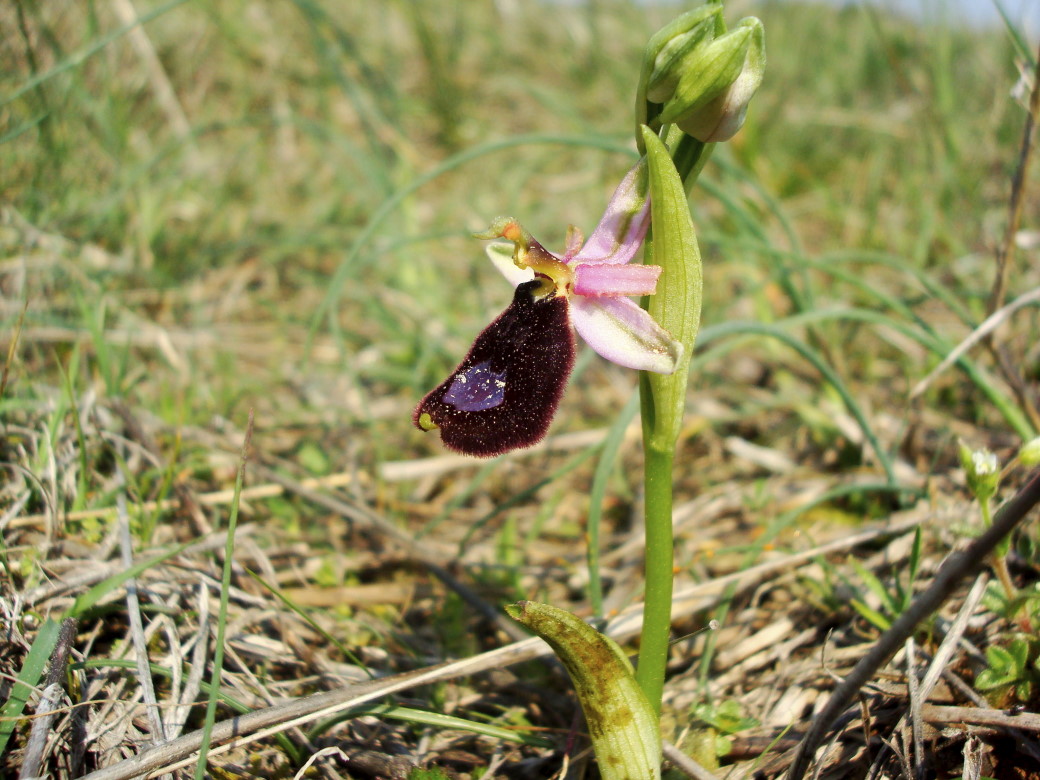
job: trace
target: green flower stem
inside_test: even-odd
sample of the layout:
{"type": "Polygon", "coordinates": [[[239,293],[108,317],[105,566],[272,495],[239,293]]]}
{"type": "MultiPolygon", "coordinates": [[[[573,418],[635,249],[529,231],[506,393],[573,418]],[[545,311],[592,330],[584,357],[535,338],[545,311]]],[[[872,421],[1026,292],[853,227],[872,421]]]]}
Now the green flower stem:
{"type": "MultiPolygon", "coordinates": [[[[1010,548],[1010,538],[1005,538],[990,555],[991,563],[1009,601],[1013,601],[1017,595],[1017,590],[1013,584],[1007,564],[1006,557],[1010,548]]],[[[980,507],[984,522],[984,526],[988,528],[992,526],[992,512],[989,498],[980,500],[980,507]]]]}
{"type": "Polygon", "coordinates": [[[642,128],[642,138],[646,150],[652,209],[652,239],[647,242],[646,261],[663,267],[656,293],[644,303],[651,315],[683,345],[683,356],[673,374],[665,375],[644,372],[639,376],[644,448],[644,510],[646,541],[644,614],[636,679],[654,711],[660,713],[671,624],[671,604],[674,560],[672,530],[672,477],[675,451],[683,419],[688,370],[700,321],[702,278],[700,256],[682,175],[699,171],[705,145],[696,150],[684,145],[675,134],[667,134],[672,151],[647,127],[642,128]],[[682,171],[678,170],[671,155],[681,151],[682,171]]]}
{"type": "Polygon", "coordinates": [[[711,143],[706,144],[683,133],[672,124],[666,137],[666,142],[672,150],[671,155],[677,171],[684,185],[685,190],[688,195],[710,156],[715,144],[711,143]]]}
{"type": "Polygon", "coordinates": [[[672,476],[675,448],[653,449],[646,447],[645,454],[644,485],[645,495],[645,586],[644,609],[639,656],[636,679],[656,714],[660,715],[667,656],[670,639],[674,557],[673,552],[672,510],[673,506],[672,476]]]}

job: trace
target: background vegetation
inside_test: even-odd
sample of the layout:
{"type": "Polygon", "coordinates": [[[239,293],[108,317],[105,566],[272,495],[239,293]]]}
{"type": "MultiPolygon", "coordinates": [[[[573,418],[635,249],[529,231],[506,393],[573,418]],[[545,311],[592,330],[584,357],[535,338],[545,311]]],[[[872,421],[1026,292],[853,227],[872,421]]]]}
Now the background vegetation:
{"type": "MultiPolygon", "coordinates": [[[[212,657],[188,659],[205,623],[198,588],[219,600],[222,539],[249,411],[256,415],[230,597],[225,681],[244,709],[382,674],[477,654],[506,641],[490,619],[444,586],[429,564],[446,566],[488,605],[534,597],[584,614],[586,517],[604,507],[605,586],[615,611],[639,601],[639,445],[635,429],[604,449],[606,429],[624,430],[637,377],[585,351],[546,446],[486,463],[445,455],[437,439],[410,426],[412,405],[449,372],[510,293],[470,234],[507,213],[557,249],[570,222],[589,232],[616,180],[633,160],[631,104],[643,44],[678,9],[604,0],[569,6],[524,2],[145,2],[105,4],[17,3],[0,6],[0,330],[4,351],[0,508],[1,701],[9,701],[42,620],[76,615],[69,702],[45,760],[61,777],[113,763],[156,734],[141,712],[139,676],[112,660],[135,657],[125,583],[110,583],[96,604],[74,610],[73,599],[121,569],[119,527],[130,528],[135,561],[182,541],[217,539],[145,569],[138,583],[150,659],[176,677],[212,657]],[[598,463],[607,480],[603,502],[589,497],[598,463]]],[[[798,727],[828,684],[819,647],[831,647],[838,674],[879,626],[851,598],[883,615],[917,525],[925,539],[910,568],[923,581],[946,552],[980,525],[957,460],[957,436],[1007,461],[1039,429],[1037,307],[1028,305],[1007,319],[991,349],[979,345],[912,399],[912,387],[987,316],[1021,147],[1033,58],[1022,28],[968,29],[941,15],[918,22],[866,7],[833,8],[792,2],[732,3],[726,16],[758,15],[767,27],[768,74],[741,134],[716,153],[691,201],[705,253],[705,326],[691,384],[677,486],[680,584],[707,589],[678,616],[679,634],[719,618],[724,629],[677,645],[670,704],[677,729],[724,739],[730,762],[783,756],[782,727],[798,727]],[[796,671],[778,657],[743,667],[757,653],[795,637],[796,671]],[[706,587],[758,564],[776,566],[758,579],[706,587]],[[753,637],[770,624],[786,627],[761,648],[753,637]],[[735,735],[756,727],[757,752],[735,735]]],[[[476,774],[547,778],[560,768],[575,705],[534,665],[507,679],[482,675],[411,693],[414,706],[476,720],[549,728],[549,748],[368,715],[211,759],[229,770],[294,772],[323,745],[354,755],[340,776],[393,776],[379,757],[476,774]]],[[[978,654],[957,661],[968,685],[987,670],[978,692],[1035,706],[1033,620],[991,602],[974,624],[978,654]],[[1033,637],[1011,646],[1008,626],[1033,637]]],[[[1040,287],[1040,210],[1032,168],[1011,253],[1006,301],[1040,287]]],[[[20,768],[31,725],[6,708],[0,774],[20,768]]],[[[1012,548],[1012,575],[1027,594],[1040,569],[1032,525],[1012,548]]],[[[189,686],[155,672],[156,696],[167,716],[189,686]]],[[[853,774],[875,754],[859,744],[844,756],[853,774]]],[[[928,742],[941,777],[962,771],[928,742]]],[[[203,704],[182,714],[188,730],[202,724],[203,704]]]]}

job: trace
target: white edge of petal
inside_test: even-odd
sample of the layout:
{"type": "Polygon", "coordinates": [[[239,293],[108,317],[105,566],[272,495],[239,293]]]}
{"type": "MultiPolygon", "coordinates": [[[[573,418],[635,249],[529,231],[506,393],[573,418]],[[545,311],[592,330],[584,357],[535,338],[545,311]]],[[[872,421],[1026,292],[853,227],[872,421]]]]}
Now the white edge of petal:
{"type": "Polygon", "coordinates": [[[683,347],[645,311],[627,297],[612,297],[586,298],[573,295],[570,308],[571,320],[579,335],[602,357],[625,367],[668,375],[675,371],[682,356],[683,347]]]}
{"type": "Polygon", "coordinates": [[[534,271],[529,268],[520,268],[513,262],[514,243],[497,242],[488,245],[485,250],[492,263],[514,288],[527,281],[531,281],[535,278],[534,271]]]}

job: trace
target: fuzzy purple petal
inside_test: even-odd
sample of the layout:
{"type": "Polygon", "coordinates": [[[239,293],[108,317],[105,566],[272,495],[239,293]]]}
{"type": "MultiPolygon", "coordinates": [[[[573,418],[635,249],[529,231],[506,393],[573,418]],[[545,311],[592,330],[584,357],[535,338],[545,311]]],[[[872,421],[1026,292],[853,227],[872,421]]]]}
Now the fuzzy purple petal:
{"type": "Polygon", "coordinates": [[[589,298],[574,295],[570,302],[571,322],[582,337],[596,352],[605,358],[625,367],[665,374],[673,373],[682,354],[682,345],[652,319],[650,315],[631,300],[623,297],[603,297],[589,298]]]}
{"type": "Polygon", "coordinates": [[[537,443],[546,435],[574,363],[574,338],[569,325],[567,298],[554,296],[535,298],[540,282],[533,281],[517,286],[510,306],[478,336],[466,357],[445,381],[425,396],[415,410],[412,422],[423,431],[439,428],[444,445],[455,452],[481,457],[490,457],[537,443]]]}

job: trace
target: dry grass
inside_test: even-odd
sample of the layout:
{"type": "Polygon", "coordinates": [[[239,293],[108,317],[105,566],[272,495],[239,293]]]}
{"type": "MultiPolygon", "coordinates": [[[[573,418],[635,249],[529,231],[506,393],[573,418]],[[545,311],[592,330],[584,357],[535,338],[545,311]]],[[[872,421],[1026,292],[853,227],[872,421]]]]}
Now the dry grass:
{"type": "MultiPolygon", "coordinates": [[[[301,757],[334,747],[314,763],[330,776],[401,777],[416,763],[441,765],[462,774],[491,762],[503,777],[552,776],[560,758],[554,749],[516,745],[450,728],[426,731],[364,708],[396,692],[391,709],[437,701],[441,712],[509,724],[535,723],[559,750],[576,714],[554,666],[514,674],[505,664],[545,655],[537,643],[512,639],[492,617],[510,589],[495,591],[487,543],[476,542],[458,557],[451,536],[468,528],[459,523],[420,546],[381,516],[360,472],[304,482],[279,476],[257,462],[241,498],[244,521],[236,536],[234,577],[228,605],[222,712],[252,712],[235,731],[217,732],[211,770],[269,776],[293,771],[286,745],[272,738],[279,732],[301,757]],[[278,496],[311,502],[311,515],[339,550],[319,561],[297,535],[251,519],[256,504],[278,496]],[[329,586],[326,567],[356,572],[358,584],[329,586]],[[317,729],[314,725],[342,712],[354,715],[317,729]],[[485,609],[460,609],[451,592],[485,609]]],[[[762,478],[760,465],[742,461],[758,477],[707,491],[675,510],[680,566],[675,613],[677,632],[696,631],[725,604],[730,614],[716,634],[695,633],[675,646],[666,699],[680,745],[713,744],[706,725],[685,725],[679,715],[703,700],[733,700],[760,725],[736,733],[730,745],[728,777],[778,777],[827,692],[871,646],[878,632],[847,606],[854,584],[838,585],[827,601],[812,584],[830,584],[850,554],[885,580],[905,569],[913,528],[924,529],[927,553],[915,587],[924,587],[945,553],[963,543],[965,502],[957,487],[933,481],[933,498],[886,516],[883,523],[852,532],[828,517],[786,528],[784,541],[770,541],[753,557],[734,541],[761,525],[751,504],[756,490],[804,507],[834,483],[797,472],[762,478]],[[716,649],[706,674],[699,668],[709,639],[716,649]]],[[[56,713],[49,727],[44,763],[55,776],[131,777],[146,769],[158,774],[193,760],[199,732],[177,739],[199,721],[191,708],[211,672],[223,533],[208,531],[207,516],[220,516],[231,497],[227,491],[200,493],[184,485],[151,545],[133,554],[143,560],[197,537],[176,555],[150,566],[131,584],[112,589],[69,635],[71,686],[58,705],[30,702],[30,711],[56,713]],[[136,614],[154,685],[153,700],[134,673],[136,614]]],[[[943,773],[958,767],[967,739],[977,739],[1003,777],[1014,765],[1029,773],[1035,717],[992,708],[968,683],[985,664],[981,652],[1008,630],[1004,620],[979,605],[985,574],[945,605],[937,622],[885,668],[864,694],[859,717],[845,724],[846,736],[824,761],[832,777],[863,776],[874,761],[891,773],[915,763],[910,744],[920,745],[943,773]],[[912,713],[906,681],[934,672],[933,657],[942,658],[937,688],[912,713]]],[[[113,554],[129,516],[119,516],[95,542],[57,530],[60,524],[87,527],[106,516],[96,509],[58,518],[24,512],[4,517],[8,560],[34,561],[44,578],[17,593],[5,592],[5,674],[16,675],[42,616],[68,613],[78,595],[126,568],[113,554]]],[[[513,574],[521,591],[580,609],[580,554],[571,540],[548,534],[525,548],[524,562],[513,574]]],[[[78,410],[95,434],[88,442],[128,471],[150,457],[150,443],[170,435],[156,421],[142,422],[122,408],[95,402],[78,410]]],[[[612,602],[631,603],[638,593],[639,534],[621,518],[609,540],[606,571],[612,602]]],[[[79,438],[71,430],[54,440],[54,471],[39,474],[47,482],[74,481],[79,438]]],[[[182,437],[233,463],[235,435],[184,429],[182,437]]],[[[410,462],[408,467],[443,485],[471,464],[410,462]]],[[[607,631],[623,642],[638,632],[638,608],[629,608],[613,619],[607,631]]],[[[27,432],[46,423],[28,418],[7,430],[9,447],[23,430],[22,450],[45,446],[27,432]]],[[[559,459],[550,448],[512,459],[511,470],[520,475],[530,459],[559,459]]],[[[5,754],[12,773],[25,758],[24,745],[5,754]]],[[[433,514],[442,498],[417,504],[433,514]]]]}

